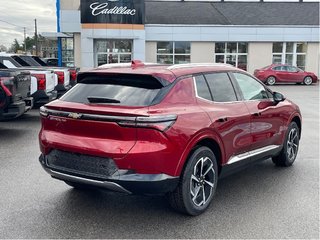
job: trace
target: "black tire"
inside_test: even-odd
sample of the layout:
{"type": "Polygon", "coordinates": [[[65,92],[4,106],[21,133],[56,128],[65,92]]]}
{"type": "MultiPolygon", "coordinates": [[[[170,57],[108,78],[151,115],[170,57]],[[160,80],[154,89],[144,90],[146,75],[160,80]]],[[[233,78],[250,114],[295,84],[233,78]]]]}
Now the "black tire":
{"type": "Polygon", "coordinates": [[[291,122],[288,128],[282,150],[281,151],[279,155],[272,158],[273,163],[277,166],[287,167],[291,166],[294,162],[298,153],[300,136],[299,137],[300,131],[298,126],[295,122],[291,122]]]}
{"type": "Polygon", "coordinates": [[[88,190],[92,189],[90,190],[94,189],[94,188],[88,185],[74,182],[68,181],[64,181],[66,184],[78,190],[88,190]]]}
{"type": "Polygon", "coordinates": [[[184,171],[180,177],[180,181],[178,186],[174,192],[168,194],[168,198],[171,206],[176,210],[183,213],[194,216],[198,215],[204,212],[209,206],[212,201],[214,195],[216,190],[218,179],[218,170],[217,161],[215,156],[213,152],[207,147],[198,147],[192,154],[187,161],[184,171]]]}
{"type": "Polygon", "coordinates": [[[303,81],[304,84],[307,85],[311,85],[313,81],[311,77],[310,76],[306,76],[303,81]]]}
{"type": "Polygon", "coordinates": [[[271,86],[275,84],[276,82],[276,78],[273,76],[269,76],[266,81],[266,85],[267,84],[271,86]]]}

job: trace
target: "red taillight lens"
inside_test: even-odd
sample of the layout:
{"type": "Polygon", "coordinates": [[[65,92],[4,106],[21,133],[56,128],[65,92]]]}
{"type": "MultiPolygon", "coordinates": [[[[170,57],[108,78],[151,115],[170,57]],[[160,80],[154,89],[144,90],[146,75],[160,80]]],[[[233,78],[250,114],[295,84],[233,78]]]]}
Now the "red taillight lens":
{"type": "Polygon", "coordinates": [[[14,83],[14,78],[12,77],[4,77],[0,78],[0,84],[2,88],[6,94],[8,96],[12,96],[14,83]]]}
{"type": "Polygon", "coordinates": [[[57,74],[58,78],[58,84],[64,84],[64,79],[65,81],[64,76],[64,72],[54,72],[57,74]]]}
{"type": "Polygon", "coordinates": [[[77,71],[75,70],[69,70],[70,74],[70,78],[72,81],[76,81],[77,75],[77,71]]]}
{"type": "Polygon", "coordinates": [[[175,115],[168,115],[166,116],[159,116],[141,117],[137,117],[135,121],[121,121],[117,123],[121,126],[128,127],[148,128],[151,128],[163,132],[167,130],[173,125],[177,118],[177,116],[175,115]]]}
{"type": "Polygon", "coordinates": [[[46,75],[44,74],[33,74],[31,75],[37,78],[38,91],[39,90],[46,90],[46,75]]]}

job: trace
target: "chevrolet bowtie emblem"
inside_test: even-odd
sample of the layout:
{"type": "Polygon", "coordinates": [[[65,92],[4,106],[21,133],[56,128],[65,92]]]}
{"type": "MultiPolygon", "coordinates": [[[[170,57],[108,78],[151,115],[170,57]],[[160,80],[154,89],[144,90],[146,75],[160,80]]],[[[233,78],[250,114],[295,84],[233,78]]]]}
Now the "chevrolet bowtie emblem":
{"type": "Polygon", "coordinates": [[[71,113],[67,116],[70,118],[76,119],[80,119],[82,116],[82,114],[75,113],[71,113]]]}

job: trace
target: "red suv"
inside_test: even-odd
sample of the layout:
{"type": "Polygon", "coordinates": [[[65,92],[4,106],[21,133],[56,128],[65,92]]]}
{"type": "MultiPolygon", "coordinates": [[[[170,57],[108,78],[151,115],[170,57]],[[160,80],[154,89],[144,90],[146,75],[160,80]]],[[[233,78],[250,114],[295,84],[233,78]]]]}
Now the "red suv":
{"type": "Polygon", "coordinates": [[[315,74],[311,72],[307,72],[294,66],[274,64],[254,71],[254,76],[269,85],[273,85],[277,83],[295,83],[300,84],[302,83],[306,85],[310,85],[313,83],[317,83],[318,79],[318,78],[315,74]]]}
{"type": "Polygon", "coordinates": [[[299,107],[277,92],[273,92],[259,81],[244,71],[228,65],[218,64],[193,64],[166,66],[162,65],[146,65],[134,60],[131,65],[126,64],[114,67],[110,65],[87,72],[83,72],[78,75],[78,84],[58,100],[53,101],[40,109],[42,127],[39,136],[41,152],[40,163],[52,177],[59,179],[76,188],[98,187],[125,193],[156,194],[167,194],[171,205],[179,211],[192,215],[198,215],[206,210],[213,198],[218,182],[218,177],[247,164],[272,157],[273,162],[279,166],[291,166],[297,155],[301,130],[301,116],[299,107]]]}

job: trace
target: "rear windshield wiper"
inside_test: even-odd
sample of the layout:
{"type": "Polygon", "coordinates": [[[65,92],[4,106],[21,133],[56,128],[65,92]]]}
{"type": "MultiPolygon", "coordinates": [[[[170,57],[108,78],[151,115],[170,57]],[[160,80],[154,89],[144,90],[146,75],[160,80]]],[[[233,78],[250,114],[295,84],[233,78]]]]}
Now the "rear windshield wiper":
{"type": "Polygon", "coordinates": [[[89,96],[88,98],[87,96],[87,100],[91,103],[120,103],[120,101],[116,99],[113,99],[102,97],[89,96]]]}

